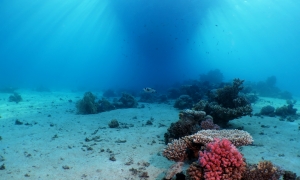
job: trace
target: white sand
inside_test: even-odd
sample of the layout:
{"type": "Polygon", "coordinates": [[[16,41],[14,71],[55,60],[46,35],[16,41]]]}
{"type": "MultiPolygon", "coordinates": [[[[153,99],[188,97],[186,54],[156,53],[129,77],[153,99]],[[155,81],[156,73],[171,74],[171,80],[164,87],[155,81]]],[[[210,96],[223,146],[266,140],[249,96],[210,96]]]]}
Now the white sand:
{"type": "MultiPolygon", "coordinates": [[[[0,179],[98,179],[105,180],[146,179],[139,176],[144,172],[148,173],[150,179],[162,179],[167,169],[173,162],[169,161],[160,154],[164,146],[164,134],[171,123],[178,120],[178,110],[174,109],[172,105],[139,103],[145,105],[146,108],[122,109],[91,115],[76,115],[75,102],[81,98],[84,93],[60,92],[43,93],[27,91],[20,91],[24,101],[17,104],[7,101],[9,94],[0,94],[0,122],[1,130],[0,153],[5,159],[0,165],[5,164],[6,170],[0,170],[0,179]],[[112,119],[116,119],[121,123],[127,123],[129,128],[116,129],[108,128],[108,124],[112,119]],[[33,125],[15,125],[16,119],[33,125]],[[85,142],[86,137],[90,139],[97,136],[101,137],[96,141],[85,142]],[[153,117],[153,125],[144,125],[153,117]],[[113,154],[115,161],[109,160],[113,154]],[[132,170],[132,168],[138,171],[135,175],[132,170]],[[127,140],[123,143],[115,141],[127,140]],[[89,146],[93,150],[86,150],[89,146]],[[67,165],[69,169],[62,168],[67,165]],[[161,128],[161,124],[167,125],[161,128]],[[73,102],[69,103],[70,98],[73,102]]],[[[271,161],[287,170],[295,171],[300,176],[300,132],[298,128],[300,120],[294,122],[280,121],[278,117],[271,118],[267,117],[262,118],[253,116],[230,121],[233,127],[242,127],[253,136],[256,146],[246,146],[242,150],[248,162],[256,163],[263,158],[271,161]],[[269,128],[262,128],[261,125],[270,126],[269,128]],[[260,135],[261,131],[265,134],[260,135]]],[[[264,98],[254,105],[255,111],[259,111],[262,106],[270,104],[276,107],[282,106],[286,102],[281,100],[264,98]]]]}

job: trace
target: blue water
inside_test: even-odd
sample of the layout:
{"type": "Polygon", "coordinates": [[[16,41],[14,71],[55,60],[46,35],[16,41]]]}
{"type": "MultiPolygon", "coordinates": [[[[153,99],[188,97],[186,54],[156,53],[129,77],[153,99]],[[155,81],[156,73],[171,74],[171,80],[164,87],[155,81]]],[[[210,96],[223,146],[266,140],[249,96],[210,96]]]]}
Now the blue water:
{"type": "Polygon", "coordinates": [[[0,0],[0,86],[33,87],[42,85],[52,88],[76,88],[80,87],[91,88],[133,88],[140,89],[146,86],[167,86],[188,79],[198,79],[200,74],[206,73],[212,69],[220,69],[227,81],[235,77],[252,81],[261,81],[274,74],[277,78],[277,83],[280,88],[297,94],[300,89],[298,81],[300,64],[300,27],[299,23],[300,15],[300,0],[253,0],[249,1],[233,0],[164,0],[156,0],[147,1],[141,0],[37,0],[0,0]]]}

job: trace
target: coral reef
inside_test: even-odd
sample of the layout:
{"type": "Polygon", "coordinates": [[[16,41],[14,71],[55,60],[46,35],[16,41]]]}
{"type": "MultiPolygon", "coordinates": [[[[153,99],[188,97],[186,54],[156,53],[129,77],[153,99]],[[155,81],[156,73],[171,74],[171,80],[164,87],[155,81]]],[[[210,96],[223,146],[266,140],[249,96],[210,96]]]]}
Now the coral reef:
{"type": "Polygon", "coordinates": [[[98,105],[95,101],[96,97],[95,95],[94,95],[90,92],[86,92],[84,95],[83,99],[80,100],[76,103],[77,111],[79,114],[95,114],[97,113],[98,105]]]}
{"type": "Polygon", "coordinates": [[[210,102],[203,100],[199,101],[194,107],[195,110],[202,110],[206,112],[215,118],[215,123],[223,127],[226,126],[229,121],[239,117],[247,115],[251,115],[252,109],[251,105],[244,96],[239,96],[239,92],[243,89],[242,85],[244,81],[239,79],[234,79],[232,85],[228,85],[224,87],[217,90],[216,93],[211,92],[210,98],[210,102]]]}
{"type": "Polygon", "coordinates": [[[197,84],[193,84],[189,85],[185,85],[181,86],[180,90],[182,94],[187,95],[191,98],[193,102],[198,102],[204,95],[201,90],[203,90],[200,88],[202,87],[197,84]]]}
{"type": "Polygon", "coordinates": [[[252,85],[253,89],[258,93],[259,93],[260,96],[271,97],[285,99],[293,99],[292,95],[290,92],[286,91],[282,91],[277,87],[276,86],[277,78],[274,76],[270,76],[264,81],[257,82],[257,83],[252,85]]]}
{"type": "Polygon", "coordinates": [[[196,134],[192,135],[193,142],[196,143],[207,144],[211,142],[215,139],[226,139],[230,140],[233,145],[238,147],[239,146],[243,146],[247,145],[252,144],[253,140],[252,136],[247,132],[246,131],[234,129],[235,130],[202,130],[197,132],[196,134]]]}
{"type": "Polygon", "coordinates": [[[206,114],[204,111],[200,111],[190,110],[189,109],[182,111],[179,115],[179,120],[176,122],[171,124],[164,136],[165,138],[165,142],[166,144],[170,142],[174,139],[177,139],[184,136],[190,135],[200,130],[200,128],[199,124],[206,114]]]}
{"type": "Polygon", "coordinates": [[[191,108],[193,106],[193,102],[192,98],[188,95],[182,95],[177,99],[176,100],[174,106],[175,108],[180,109],[184,109],[191,108]]]}
{"type": "Polygon", "coordinates": [[[219,127],[218,125],[213,123],[213,117],[209,115],[208,115],[204,118],[205,120],[201,122],[201,129],[205,130],[212,129],[218,130],[220,129],[220,125],[219,127]]]}
{"type": "Polygon", "coordinates": [[[255,165],[248,165],[244,174],[242,180],[279,180],[280,178],[284,173],[279,167],[272,164],[272,162],[268,161],[262,161],[255,165]]]}
{"type": "Polygon", "coordinates": [[[89,92],[86,92],[84,95],[83,99],[80,100],[76,103],[77,111],[80,114],[96,114],[96,113],[108,111],[113,110],[119,108],[130,108],[137,107],[137,103],[133,96],[129,95],[130,94],[123,93],[120,99],[118,101],[117,99],[112,103],[110,103],[107,99],[103,98],[97,102],[96,101],[96,97],[93,93],[89,92]]]}
{"type": "Polygon", "coordinates": [[[277,116],[286,117],[292,115],[296,115],[296,113],[297,109],[295,108],[293,108],[293,104],[287,104],[289,105],[285,105],[281,107],[276,108],[275,113],[277,116]]]}
{"type": "Polygon", "coordinates": [[[234,145],[232,145],[230,141],[226,139],[218,140],[220,139],[215,139],[215,141],[208,144],[206,149],[204,152],[200,151],[199,156],[199,160],[200,164],[204,169],[204,176],[206,180],[214,180],[218,179],[227,180],[237,180],[241,179],[243,174],[246,169],[246,163],[244,162],[242,154],[238,151],[234,145]]]}
{"type": "MultiPolygon", "coordinates": [[[[200,118],[200,120],[207,114],[203,111],[199,111],[188,109],[184,109],[186,110],[182,111],[183,114],[180,114],[180,116],[184,114],[189,115],[192,115],[193,117],[200,118]]],[[[199,120],[198,118],[197,120],[199,120]]]]}
{"type": "Polygon", "coordinates": [[[197,158],[199,150],[204,146],[214,141],[214,139],[228,139],[235,146],[242,146],[252,144],[253,140],[251,136],[248,132],[240,130],[202,130],[195,133],[195,134],[183,137],[177,140],[174,140],[170,143],[168,143],[166,148],[164,149],[163,154],[167,159],[175,161],[183,161],[186,159],[197,158]]]}
{"type": "Polygon", "coordinates": [[[262,108],[260,112],[261,115],[266,115],[267,116],[274,117],[275,115],[275,108],[273,106],[269,105],[263,107],[262,108]]]}
{"type": "Polygon", "coordinates": [[[203,169],[198,162],[193,162],[189,167],[186,172],[187,176],[187,180],[204,180],[204,171],[203,169]]]}
{"type": "MultiPolygon", "coordinates": [[[[191,80],[187,80],[189,81],[185,81],[183,85],[177,84],[175,86],[169,89],[168,90],[167,95],[168,93],[168,98],[173,99],[177,99],[181,96],[184,95],[188,95],[191,100],[194,104],[198,102],[199,100],[203,99],[207,99],[208,92],[219,87],[219,83],[216,83],[208,81],[203,81],[191,80]]],[[[189,108],[191,107],[187,107],[185,108],[189,108]]]]}
{"type": "Polygon", "coordinates": [[[97,109],[98,112],[103,112],[112,110],[116,109],[114,105],[110,103],[107,99],[103,98],[100,100],[98,100],[98,104],[97,109]]]}
{"type": "Polygon", "coordinates": [[[110,128],[115,128],[119,127],[119,122],[115,119],[114,119],[110,121],[108,125],[110,128]]]}
{"type": "Polygon", "coordinates": [[[186,154],[187,147],[187,143],[183,140],[176,140],[176,139],[172,141],[172,145],[168,145],[163,152],[163,154],[167,159],[172,160],[178,162],[183,162],[187,157],[187,152],[186,154]]]}
{"type": "Polygon", "coordinates": [[[122,94],[121,98],[113,103],[116,108],[133,108],[137,107],[138,104],[134,97],[131,95],[126,93],[122,93],[122,94]]]}
{"type": "Polygon", "coordinates": [[[22,99],[21,95],[15,92],[14,91],[13,95],[10,95],[9,98],[9,102],[14,102],[18,103],[22,101],[22,99]]]}

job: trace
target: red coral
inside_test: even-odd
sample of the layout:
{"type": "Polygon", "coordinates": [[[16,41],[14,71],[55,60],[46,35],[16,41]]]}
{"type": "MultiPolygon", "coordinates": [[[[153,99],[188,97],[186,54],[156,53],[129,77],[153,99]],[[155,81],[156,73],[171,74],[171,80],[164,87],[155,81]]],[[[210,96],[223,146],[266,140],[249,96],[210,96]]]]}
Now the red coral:
{"type": "Polygon", "coordinates": [[[242,178],[242,174],[244,173],[246,165],[243,159],[242,155],[230,141],[226,139],[218,140],[220,139],[215,139],[215,141],[207,145],[207,150],[203,152],[201,150],[199,156],[199,161],[201,165],[204,169],[205,175],[205,180],[238,180],[242,178]]]}

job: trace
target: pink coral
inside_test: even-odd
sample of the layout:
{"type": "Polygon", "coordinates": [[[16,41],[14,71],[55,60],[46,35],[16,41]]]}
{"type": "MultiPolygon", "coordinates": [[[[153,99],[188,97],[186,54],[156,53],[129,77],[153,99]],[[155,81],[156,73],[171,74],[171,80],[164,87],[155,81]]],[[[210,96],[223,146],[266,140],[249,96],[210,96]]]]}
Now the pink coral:
{"type": "Polygon", "coordinates": [[[215,138],[214,142],[207,144],[207,150],[203,152],[201,150],[199,156],[199,161],[204,170],[205,175],[204,176],[206,180],[238,180],[242,178],[242,174],[245,172],[246,166],[242,155],[236,148],[228,139],[224,139],[220,140],[215,138]]]}

